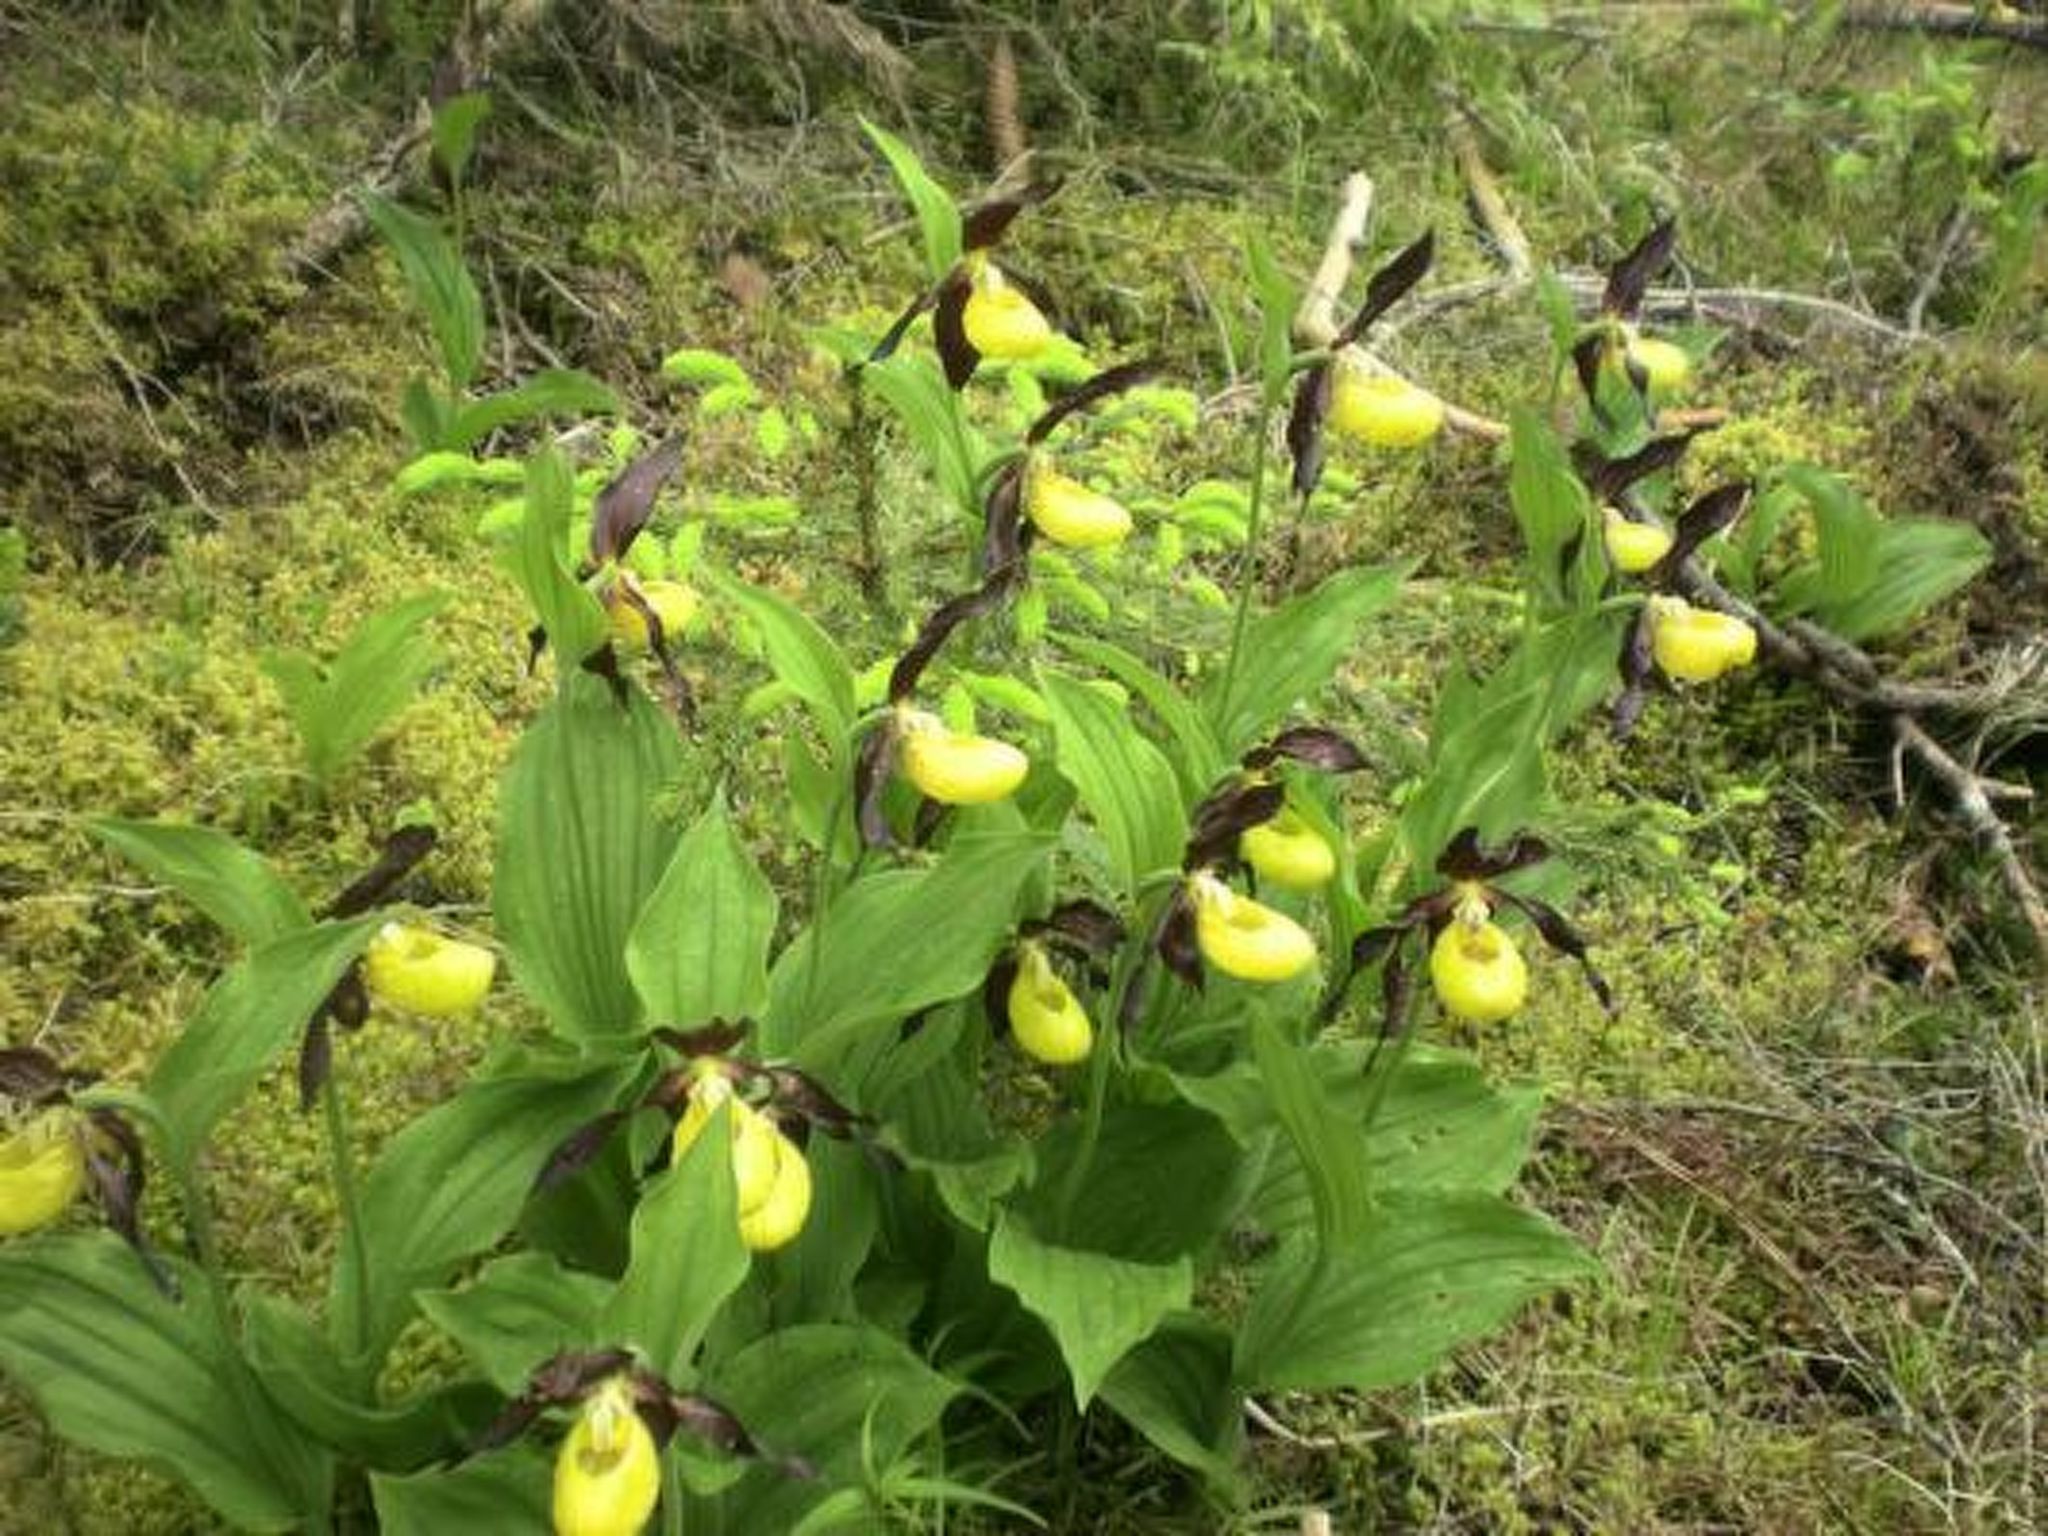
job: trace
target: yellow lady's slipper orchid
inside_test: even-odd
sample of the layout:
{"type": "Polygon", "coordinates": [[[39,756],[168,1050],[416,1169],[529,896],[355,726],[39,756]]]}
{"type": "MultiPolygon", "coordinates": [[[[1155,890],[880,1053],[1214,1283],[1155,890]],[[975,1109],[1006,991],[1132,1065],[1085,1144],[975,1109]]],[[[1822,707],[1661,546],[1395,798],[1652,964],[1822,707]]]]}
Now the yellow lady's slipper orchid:
{"type": "Polygon", "coordinates": [[[1447,1015],[1478,1024],[1496,1024],[1520,1008],[1530,993],[1530,972],[1513,940],[1493,920],[1493,909],[1478,885],[1465,885],[1455,914],[1430,950],[1430,980],[1447,1015]]]}
{"type": "Polygon", "coordinates": [[[751,1251],[768,1251],[786,1244],[801,1231],[811,1203],[812,1179],[803,1153],[765,1114],[734,1097],[729,1081],[708,1062],[699,1067],[700,1077],[673,1135],[672,1154],[678,1159],[689,1150],[720,1105],[730,1105],[729,1124],[740,1233],[743,1242],[751,1251]]]}
{"type": "Polygon", "coordinates": [[[812,1198],[812,1177],[802,1150],[780,1132],[771,1127],[775,1151],[774,1173],[766,1197],[752,1208],[742,1207],[739,1225],[742,1242],[752,1252],[769,1252],[784,1246],[798,1236],[806,1221],[812,1198]]]}
{"type": "Polygon", "coordinates": [[[480,1004],[491,987],[496,965],[495,953],[482,946],[448,938],[424,926],[393,922],[385,924],[368,945],[364,958],[364,981],[373,996],[390,1006],[428,1017],[455,1017],[469,1012],[480,1004]]]}
{"type": "Polygon", "coordinates": [[[1054,1066],[1072,1065],[1086,1059],[1092,1047],[1093,1026],[1073,991],[1054,969],[1042,946],[1027,942],[1018,953],[1016,974],[1007,994],[1008,1019],[1019,1049],[1037,1061],[1054,1066]]]}
{"type": "Polygon", "coordinates": [[[1453,1017],[1480,1024],[1500,1022],[1518,1011],[1526,1000],[1529,985],[1526,965],[1509,935],[1486,917],[1484,904],[1476,904],[1470,911],[1463,911],[1441,931],[1430,952],[1430,977],[1440,1005],[1453,1017]]]}
{"type": "Polygon", "coordinates": [[[1644,375],[1649,393],[1659,396],[1673,394],[1682,388],[1690,375],[1691,359],[1681,347],[1662,339],[1640,336],[1631,330],[1625,337],[1626,359],[1644,375]]]}
{"type": "Polygon", "coordinates": [[[660,1489],[660,1459],[653,1435],[635,1407],[629,1383],[622,1376],[603,1383],[583,1403],[577,1419],[558,1451],[554,1472],[552,1511],[554,1536],[639,1536],[655,1509],[660,1489]]]}
{"type": "Polygon", "coordinates": [[[1197,945],[1204,959],[1226,974],[1246,981],[1281,982],[1299,974],[1315,962],[1316,950],[1312,936],[1293,919],[1249,897],[1241,896],[1210,874],[1191,876],[1188,887],[1195,909],[1197,945]]]}
{"type": "Polygon", "coordinates": [[[947,806],[983,804],[1006,798],[1021,784],[1029,769],[1029,757],[1017,747],[995,739],[951,730],[935,715],[905,708],[898,715],[902,734],[901,761],[904,774],[921,793],[947,806]]]}
{"type": "MultiPolygon", "coordinates": [[[[671,580],[650,580],[637,583],[638,591],[658,618],[665,642],[675,642],[701,611],[701,599],[694,589],[683,583],[671,580]]],[[[613,638],[629,650],[646,650],[650,644],[650,633],[645,617],[635,605],[615,594],[607,603],[610,630],[613,638]]]]}
{"type": "Polygon", "coordinates": [[[16,1132],[0,1138],[0,1238],[25,1234],[57,1221],[78,1197],[84,1186],[86,1174],[85,1150],[77,1117],[66,1109],[44,1110],[16,1132]]]}
{"type": "Polygon", "coordinates": [[[1292,809],[1284,808],[1270,820],[1245,830],[1240,839],[1239,852],[1262,880],[1289,890],[1313,891],[1328,883],[1337,871],[1336,851],[1292,809]]]}
{"type": "Polygon", "coordinates": [[[1029,359],[1043,350],[1053,336],[1051,325],[1030,298],[1007,280],[1000,270],[984,258],[975,261],[971,275],[971,289],[963,307],[962,323],[968,342],[984,357],[1002,360],[1029,359]]]}
{"type": "Polygon", "coordinates": [[[1640,574],[1657,564],[1671,547],[1674,536],[1667,530],[1657,525],[1632,521],[1611,507],[1604,512],[1603,542],[1610,562],[1617,571],[1626,574],[1640,574]]]}
{"type": "Polygon", "coordinates": [[[1442,400],[1406,379],[1367,372],[1361,364],[1340,359],[1333,388],[1329,421],[1336,430],[1376,447],[1401,448],[1417,447],[1435,436],[1444,423],[1445,411],[1442,400]]]}
{"type": "Polygon", "coordinates": [[[1758,640],[1754,628],[1739,618],[1713,610],[1695,608],[1681,599],[1662,596],[1652,599],[1649,615],[1654,660],[1661,671],[1677,681],[1709,682],[1754,660],[1758,640]]]}
{"type": "Polygon", "coordinates": [[[1029,471],[1024,496],[1025,517],[1052,543],[1073,548],[1096,548],[1120,543],[1132,530],[1133,517],[1119,502],[1047,466],[1034,464],[1029,471]]]}

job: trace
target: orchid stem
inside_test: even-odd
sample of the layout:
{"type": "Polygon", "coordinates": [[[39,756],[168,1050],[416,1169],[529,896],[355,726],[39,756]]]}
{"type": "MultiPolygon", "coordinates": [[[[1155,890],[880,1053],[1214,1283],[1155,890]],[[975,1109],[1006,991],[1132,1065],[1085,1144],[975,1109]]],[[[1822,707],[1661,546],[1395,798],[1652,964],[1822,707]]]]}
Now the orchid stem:
{"type": "Polygon", "coordinates": [[[1258,551],[1265,497],[1265,485],[1275,404],[1269,392],[1262,389],[1255,436],[1245,542],[1239,569],[1237,600],[1221,695],[1224,712],[1230,711],[1256,578],[1258,551]]]}
{"type": "Polygon", "coordinates": [[[344,1262],[351,1273],[353,1297],[340,1352],[352,1367],[369,1344],[370,1260],[364,1238],[360,1198],[352,1159],[347,1112],[341,1089],[338,1062],[331,1067],[322,1088],[330,1172],[340,1220],[340,1241],[344,1262]]]}

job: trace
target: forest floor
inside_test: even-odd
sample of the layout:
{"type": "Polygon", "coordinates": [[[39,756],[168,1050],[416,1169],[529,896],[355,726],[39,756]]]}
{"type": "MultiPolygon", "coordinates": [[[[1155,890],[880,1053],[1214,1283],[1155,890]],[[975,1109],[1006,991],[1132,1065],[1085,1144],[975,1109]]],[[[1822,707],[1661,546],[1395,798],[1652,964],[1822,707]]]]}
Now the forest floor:
{"type": "MultiPolygon", "coordinates": [[[[858,592],[852,514],[862,433],[813,327],[883,325],[917,281],[916,235],[855,114],[902,126],[952,187],[988,179],[982,65],[997,34],[1014,44],[1025,136],[1065,184],[1013,250],[1098,358],[1158,351],[1199,403],[1199,423],[1149,427],[1108,467],[1136,504],[1244,471],[1254,317],[1242,247],[1255,229],[1305,278],[1350,170],[1375,179],[1374,249],[1437,228],[1435,291],[1500,270],[1470,218],[1445,103],[1460,100],[1539,261],[1592,270],[1662,211],[1680,214],[1685,284],[1803,292],[1880,323],[1772,301],[1698,325],[1717,340],[1692,396],[1733,416],[1696,448],[1688,484],[1802,458],[1840,472],[1885,510],[1970,519],[1997,552],[1977,586],[1881,652],[1901,676],[1963,675],[2048,628],[2048,256],[2010,151],[2048,154],[2048,53],[1670,6],[1597,8],[1551,24],[1386,23],[1346,42],[1324,5],[1280,6],[1274,35],[1185,30],[1194,7],[1154,4],[1048,7],[1050,22],[857,20],[869,7],[586,7],[492,59],[494,109],[464,203],[465,248],[484,283],[493,378],[566,362],[611,382],[643,430],[693,425],[684,510],[745,569],[804,597],[861,665],[885,653],[957,545],[906,446],[884,434],[875,463],[887,561],[881,602],[858,592]],[[655,365],[683,345],[729,352],[787,416],[796,448],[764,453],[758,412],[705,421],[655,365]],[[768,496],[792,498],[793,520],[749,514],[768,496]]],[[[1498,1074],[1540,1082],[1549,1102],[1526,1194],[1595,1249],[1604,1273],[1410,1391],[1260,1404],[1252,1504],[1223,1512],[1125,1435],[1095,1427],[1016,1486],[1063,1531],[1282,1529],[1315,1505],[1339,1530],[1702,1532],[2039,1530],[2048,1078],[2038,958],[1995,873],[1910,772],[1899,803],[1886,731],[1765,670],[1712,695],[1664,701],[1624,752],[1596,721],[1571,748],[1563,799],[1587,925],[1625,1001],[1615,1021],[1562,985],[1474,1045],[1498,1074]]],[[[487,494],[399,495],[401,387],[430,346],[385,253],[360,241],[295,270],[287,253],[410,115],[440,35],[426,22],[342,49],[285,5],[167,7],[141,27],[105,8],[0,1],[0,511],[26,559],[0,585],[0,1044],[48,1043],[112,1079],[133,1081],[193,1007],[222,952],[191,912],[114,865],[81,827],[91,813],[200,818],[263,848],[307,891],[360,866],[399,806],[428,805],[444,832],[434,895],[458,916],[487,899],[495,775],[541,687],[524,674],[522,605],[474,533],[487,494]],[[273,647],[331,648],[364,613],[428,588],[450,592],[434,685],[330,796],[312,793],[261,657],[273,647]]],[[[1362,558],[1414,560],[1411,590],[1340,685],[1361,728],[1412,741],[1445,661],[1481,666],[1504,650],[1515,542],[1498,445],[1455,435],[1419,458],[1347,458],[1279,582],[1362,558]]],[[[157,1533],[209,1528],[173,1485],[54,1443],[22,1400],[0,1395],[0,1532],[157,1533]]],[[[229,1135],[231,1260],[288,1286],[325,1262],[318,1136],[285,1109],[284,1085],[229,1135]]],[[[1527,296],[1440,309],[1401,328],[1388,354],[1450,399],[1495,417],[1538,389],[1546,323],[1527,296]]],[[[473,1025],[383,1041],[362,1116],[376,1138],[447,1087],[484,1045],[473,1025]]],[[[734,695],[761,677],[712,634],[685,655],[700,695],[734,695]]],[[[2043,785],[2039,721],[1982,743],[2001,777],[2043,785]]],[[[728,715],[733,750],[774,771],[758,730],[728,715]]],[[[2037,817],[2017,827],[2037,868],[2048,849],[2037,817]]]]}

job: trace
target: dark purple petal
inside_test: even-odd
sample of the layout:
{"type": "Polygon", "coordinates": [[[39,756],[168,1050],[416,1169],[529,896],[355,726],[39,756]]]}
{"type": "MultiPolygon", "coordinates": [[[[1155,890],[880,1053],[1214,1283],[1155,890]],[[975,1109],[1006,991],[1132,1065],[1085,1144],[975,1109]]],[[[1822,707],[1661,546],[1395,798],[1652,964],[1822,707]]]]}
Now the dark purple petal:
{"type": "Polygon", "coordinates": [[[1490,848],[1482,846],[1476,827],[1466,827],[1454,836],[1437,862],[1436,871],[1448,879],[1459,881],[1489,880],[1533,865],[1549,857],[1550,850],[1539,838],[1527,833],[1516,833],[1503,844],[1490,848]]]}
{"type": "Polygon", "coordinates": [[[1283,758],[1323,772],[1341,774],[1363,770],[1369,764],[1361,750],[1339,732],[1318,726],[1301,726],[1282,730],[1266,744],[1246,754],[1242,762],[1245,769],[1258,771],[1283,758]]]}
{"type": "Polygon", "coordinates": [[[1720,485],[1703,494],[1676,520],[1672,546],[1647,576],[1650,585],[1669,588],[1686,561],[1707,541],[1733,524],[1748,504],[1752,488],[1748,481],[1720,485]]]}
{"type": "Polygon", "coordinates": [[[1611,268],[1602,301],[1603,312],[1631,320],[1639,311],[1650,284],[1669,262],[1676,246],[1676,219],[1666,218],[1654,226],[1639,243],[1611,268]]]}
{"type": "Polygon", "coordinates": [[[1433,230],[1427,230],[1369,278],[1364,304],[1332,340],[1333,349],[1354,343],[1374,321],[1416,285],[1427,272],[1433,260],[1434,244],[1433,230]]]}
{"type": "Polygon", "coordinates": [[[676,433],[632,462],[599,492],[596,499],[590,537],[590,554],[593,564],[600,565],[623,557],[648,521],[661,488],[680,466],[684,444],[682,436],[676,433]]]}
{"type": "MultiPolygon", "coordinates": [[[[1168,971],[1193,989],[1201,991],[1205,983],[1205,972],[1198,943],[1195,911],[1186,887],[1184,883],[1176,887],[1163,916],[1155,942],[1155,949],[1168,971]]],[[[1138,979],[1134,977],[1130,984],[1135,992],[1138,979]]]]}
{"type": "Polygon", "coordinates": [[[603,1113],[574,1131],[552,1151],[536,1176],[533,1187],[534,1193],[543,1193],[558,1187],[591,1165],[603,1151],[615,1130],[633,1115],[633,1110],[613,1110],[603,1113]]]}
{"type": "Polygon", "coordinates": [[[33,1105],[61,1101],[67,1097],[67,1083],[71,1080],[53,1056],[35,1047],[12,1047],[0,1049],[0,1097],[12,1098],[33,1105]]]}
{"type": "Polygon", "coordinates": [[[411,825],[397,828],[387,839],[375,863],[346,887],[330,902],[322,915],[330,921],[354,917],[383,903],[402,880],[431,852],[437,841],[436,829],[423,825],[411,825]]]}
{"type": "Polygon", "coordinates": [[[86,1113],[91,1132],[84,1143],[88,1179],[110,1226],[132,1249],[161,1293],[176,1300],[181,1292],[175,1277],[151,1248],[141,1231],[139,1212],[146,1182],[146,1166],[142,1141],[132,1126],[112,1109],[98,1108],[86,1113]],[[111,1155],[100,1143],[111,1146],[111,1155]]]}
{"type": "Polygon", "coordinates": [[[1110,954],[1123,943],[1126,931],[1122,919],[1094,900],[1079,898],[1060,904],[1044,920],[1024,925],[1027,935],[1043,935],[1056,944],[1062,944],[1083,955],[1098,956],[1110,954]]]}
{"type": "Polygon", "coordinates": [[[1009,1032],[1008,996],[1020,968],[1013,954],[1004,952],[991,966],[984,978],[981,990],[981,999],[985,1017],[992,1034],[998,1040],[1009,1032]]]}
{"type": "Polygon", "coordinates": [[[1619,459],[1608,460],[1590,445],[1582,445],[1574,451],[1575,463],[1596,501],[1602,504],[1615,504],[1637,483],[1674,466],[1681,458],[1695,436],[1708,428],[1693,428],[1685,431],[1655,438],[1634,453],[1619,459]]]}
{"type": "Polygon", "coordinates": [[[1286,441],[1292,460],[1291,488],[1305,500],[1319,485],[1325,458],[1324,443],[1325,426],[1334,395],[1336,365],[1324,360],[1306,370],[1297,383],[1295,397],[1286,428],[1286,441]]]}
{"type": "Polygon", "coordinates": [[[890,847],[895,840],[887,818],[885,797],[893,773],[898,735],[895,719],[892,715],[877,723],[863,739],[856,757],[854,772],[854,787],[857,825],[863,846],[878,849],[890,847]]]}
{"type": "Polygon", "coordinates": [[[1096,374],[1052,404],[1032,425],[1027,433],[1026,442],[1033,447],[1043,443],[1060,424],[1076,413],[1146,382],[1158,373],[1160,365],[1156,359],[1140,359],[1115,366],[1096,374]]]}
{"type": "Polygon", "coordinates": [[[964,324],[965,307],[973,286],[964,269],[957,268],[941,283],[936,295],[934,313],[934,337],[948,384],[955,391],[961,390],[971,380],[980,363],[980,354],[968,339],[964,324]]]}
{"type": "Polygon", "coordinates": [[[1189,872],[1204,868],[1231,868],[1237,863],[1237,842],[1244,831],[1273,819],[1285,803],[1285,786],[1274,782],[1237,780],[1213,793],[1195,809],[1182,867],[1189,872]]]}
{"type": "Polygon", "coordinates": [[[1624,738],[1631,734],[1647,703],[1649,681],[1653,674],[1653,633],[1648,610],[1646,606],[1637,612],[1624,639],[1617,664],[1623,686],[1613,708],[1613,727],[1616,735],[1624,738]]]}
{"type": "Polygon", "coordinates": [[[867,361],[871,363],[882,362],[895,353],[909,329],[920,316],[935,306],[940,289],[934,287],[919,294],[891,325],[869,354],[867,361]]]}
{"type": "Polygon", "coordinates": [[[1529,918],[1545,942],[1553,949],[1577,962],[1603,1009],[1610,1014],[1617,1012],[1617,1004],[1610,985],[1591,962],[1588,941],[1558,909],[1540,900],[1510,892],[1502,892],[1504,898],[1529,918]]]}
{"type": "Polygon", "coordinates": [[[987,249],[997,245],[1019,212],[1049,198],[1059,185],[1056,180],[1034,184],[980,205],[966,214],[962,221],[962,248],[969,252],[987,249]]]}
{"type": "Polygon", "coordinates": [[[1019,458],[1007,464],[997,473],[984,504],[984,536],[982,566],[985,573],[1019,564],[1028,549],[1033,529],[1023,516],[1023,484],[1026,462],[1019,458]]]}
{"type": "Polygon", "coordinates": [[[1603,364],[1610,345],[1610,339],[1604,331],[1594,331],[1582,336],[1573,346],[1571,355],[1575,371],[1590,408],[1599,422],[1609,424],[1612,418],[1600,399],[1599,381],[1603,364]]]}
{"type": "Polygon", "coordinates": [[[705,1026],[686,1031],[669,1028],[658,1028],[652,1033],[659,1042],[687,1059],[728,1054],[745,1040],[752,1027],[749,1020],[715,1020],[705,1026]]]}

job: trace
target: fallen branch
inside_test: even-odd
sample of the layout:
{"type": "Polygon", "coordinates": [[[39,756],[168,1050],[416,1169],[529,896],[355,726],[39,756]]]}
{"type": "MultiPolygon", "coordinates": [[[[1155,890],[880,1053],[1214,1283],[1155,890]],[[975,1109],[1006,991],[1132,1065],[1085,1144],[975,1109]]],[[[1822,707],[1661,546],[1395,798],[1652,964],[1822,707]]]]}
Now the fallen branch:
{"type": "Polygon", "coordinates": [[[2039,48],[2048,48],[2048,18],[2020,14],[2004,6],[1987,7],[1948,3],[1898,3],[1848,6],[1841,19],[1845,25],[1868,30],[1906,31],[1941,36],[1994,39],[2039,48]]]}
{"type": "Polygon", "coordinates": [[[1510,279],[1524,283],[1534,279],[1534,263],[1529,242],[1485,160],[1469,109],[1461,103],[1453,103],[1446,125],[1446,135],[1465,182],[1475,216],[1489,238],[1510,279]]]}
{"type": "MultiPolygon", "coordinates": [[[[365,197],[391,195],[409,181],[423,161],[431,136],[432,111],[425,96],[416,101],[405,123],[368,157],[354,177],[334,194],[287,251],[284,261],[291,274],[307,281],[328,277],[335,262],[369,234],[369,221],[363,205],[365,197]]],[[[492,57],[537,30],[549,8],[548,0],[504,0],[464,38],[458,38],[450,56],[461,79],[478,79],[487,73],[492,57]]]]}
{"type": "MultiPolygon", "coordinates": [[[[1874,660],[1852,642],[1797,617],[1780,624],[1720,586],[1697,561],[1686,560],[1677,575],[1677,588],[1691,602],[1742,618],[1756,631],[1763,654],[1779,668],[1812,682],[1841,704],[1886,718],[1900,754],[1911,754],[1943,789],[1956,816],[1991,857],[2034,936],[2039,954],[2048,959],[2048,912],[2018,846],[1995,807],[1995,800],[2026,798],[2024,787],[2000,784],[1965,766],[1927,730],[1920,716],[1934,714],[1988,718],[2007,706],[2022,689],[2035,686],[2042,658],[2039,653],[2013,675],[1981,688],[1896,683],[1886,678],[1874,660]]],[[[1926,339],[1917,328],[1923,304],[1917,301],[1905,330],[1836,302],[1771,290],[1651,290],[1645,308],[1654,309],[1662,297],[1695,310],[1717,301],[1764,302],[1807,309],[1895,342],[1910,344],[1926,339]]],[[[1520,233],[1469,131],[1454,145],[1476,208],[1498,203],[1510,230],[1520,233]]],[[[1534,263],[1495,232],[1495,243],[1510,268],[1491,291],[1520,291],[1533,281],[1534,263]]],[[[1573,298],[1596,302],[1606,286],[1604,274],[1565,277],[1573,298]]]]}
{"type": "Polygon", "coordinates": [[[1760,652],[1775,665],[1814,684],[1840,704],[1884,717],[1893,736],[1895,796],[1904,804],[1899,759],[1910,754],[1942,789],[1951,811],[1990,856],[2033,935],[2039,954],[2048,960],[2048,910],[2015,839],[1996,809],[1997,802],[2031,799],[2030,789],[1990,778],[1965,765],[1928,731],[1920,717],[1931,712],[1989,716],[2037,681],[2043,661],[2039,654],[2003,683],[1976,689],[1903,684],[1888,681],[1867,654],[1838,636],[1796,619],[1781,625],[1725,589],[1692,560],[1677,573],[1677,589],[1690,602],[1740,618],[1757,630],[1760,652]]]}

